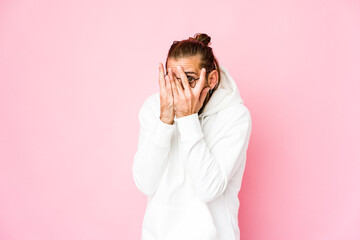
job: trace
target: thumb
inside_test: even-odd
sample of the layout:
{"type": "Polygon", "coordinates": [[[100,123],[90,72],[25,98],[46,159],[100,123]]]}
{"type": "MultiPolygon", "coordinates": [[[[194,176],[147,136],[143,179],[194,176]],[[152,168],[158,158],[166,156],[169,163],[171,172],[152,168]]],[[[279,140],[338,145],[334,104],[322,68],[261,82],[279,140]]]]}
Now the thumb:
{"type": "Polygon", "coordinates": [[[200,97],[199,101],[200,99],[201,106],[202,106],[207,94],[210,89],[209,87],[204,89],[203,89],[201,93],[200,97]]]}

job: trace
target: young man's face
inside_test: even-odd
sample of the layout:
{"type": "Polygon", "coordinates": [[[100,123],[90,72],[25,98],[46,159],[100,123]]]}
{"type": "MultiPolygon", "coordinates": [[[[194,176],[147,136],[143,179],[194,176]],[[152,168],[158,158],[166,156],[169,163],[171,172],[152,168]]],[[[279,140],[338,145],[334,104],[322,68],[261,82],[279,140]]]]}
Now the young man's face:
{"type": "MultiPolygon", "coordinates": [[[[184,88],[183,84],[182,83],[181,76],[177,69],[177,66],[181,66],[189,81],[190,80],[197,79],[200,77],[201,70],[197,67],[200,66],[200,58],[199,54],[194,56],[184,58],[180,58],[176,60],[172,58],[169,58],[167,64],[166,74],[168,74],[169,73],[168,68],[171,68],[172,71],[183,88],[184,88]]],[[[208,85],[208,81],[205,81],[205,86],[202,88],[206,88],[208,85]]],[[[195,81],[194,86],[198,83],[200,79],[195,81]]]]}

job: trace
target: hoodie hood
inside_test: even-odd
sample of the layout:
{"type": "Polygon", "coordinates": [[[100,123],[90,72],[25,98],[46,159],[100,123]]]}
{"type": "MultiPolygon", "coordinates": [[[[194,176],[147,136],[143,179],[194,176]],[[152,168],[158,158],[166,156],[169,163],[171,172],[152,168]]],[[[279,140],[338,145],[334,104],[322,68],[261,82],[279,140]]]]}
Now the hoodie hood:
{"type": "Polygon", "coordinates": [[[244,103],[241,97],[237,86],[234,80],[228,72],[226,68],[220,65],[220,72],[221,78],[220,83],[217,89],[213,93],[210,99],[199,116],[207,116],[213,114],[233,105],[241,103],[242,104],[244,103]]]}

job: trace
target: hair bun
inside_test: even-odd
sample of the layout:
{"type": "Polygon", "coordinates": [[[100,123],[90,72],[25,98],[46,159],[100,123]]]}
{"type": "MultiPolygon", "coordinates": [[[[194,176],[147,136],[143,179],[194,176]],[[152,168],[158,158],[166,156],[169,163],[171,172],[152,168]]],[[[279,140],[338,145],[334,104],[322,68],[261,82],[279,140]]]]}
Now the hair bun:
{"type": "Polygon", "coordinates": [[[208,46],[210,44],[211,38],[211,37],[204,33],[198,33],[196,34],[195,34],[194,38],[198,41],[202,42],[205,46],[208,46]]]}

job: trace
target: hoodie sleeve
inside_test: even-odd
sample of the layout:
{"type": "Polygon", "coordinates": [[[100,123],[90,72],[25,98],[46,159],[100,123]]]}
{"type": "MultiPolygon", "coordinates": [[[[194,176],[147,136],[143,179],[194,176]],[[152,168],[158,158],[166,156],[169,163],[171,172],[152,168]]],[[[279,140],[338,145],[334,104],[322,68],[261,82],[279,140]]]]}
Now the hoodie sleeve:
{"type": "Polygon", "coordinates": [[[170,141],[176,127],[175,123],[171,125],[165,123],[160,120],[160,116],[158,116],[153,112],[148,98],[144,103],[139,112],[138,117],[140,125],[138,144],[137,152],[134,157],[132,168],[134,181],[138,189],[146,195],[150,195],[155,192],[159,184],[168,163],[168,156],[170,148],[170,141]]]}
{"type": "Polygon", "coordinates": [[[250,113],[244,105],[239,113],[233,113],[229,120],[218,123],[224,125],[224,132],[216,139],[215,143],[211,149],[208,148],[198,117],[198,113],[179,118],[177,119],[180,136],[181,145],[186,157],[186,169],[189,173],[198,196],[201,201],[205,202],[209,202],[215,199],[224,192],[232,176],[241,164],[246,164],[240,160],[246,161],[241,156],[246,153],[251,130],[251,118],[250,113]]]}

